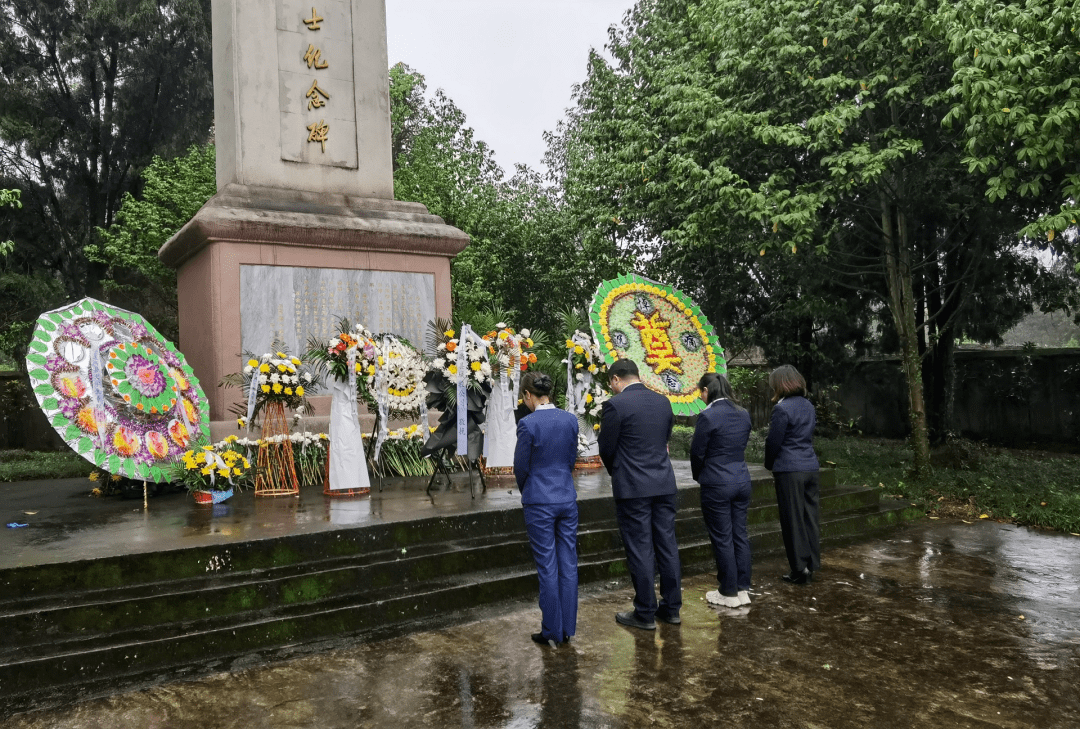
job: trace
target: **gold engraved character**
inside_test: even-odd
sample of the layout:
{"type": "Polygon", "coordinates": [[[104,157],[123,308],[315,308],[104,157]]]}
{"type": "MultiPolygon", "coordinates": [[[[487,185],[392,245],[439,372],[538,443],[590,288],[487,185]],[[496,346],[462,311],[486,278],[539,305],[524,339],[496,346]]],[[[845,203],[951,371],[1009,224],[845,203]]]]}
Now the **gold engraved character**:
{"type": "Polygon", "coordinates": [[[330,98],[328,93],[319,87],[316,80],[312,84],[305,96],[311,100],[308,103],[308,110],[320,108],[326,105],[326,101],[330,98]]]}
{"type": "Polygon", "coordinates": [[[303,23],[307,26],[309,30],[315,31],[319,30],[321,26],[317,23],[324,21],[322,17],[317,16],[315,7],[312,7],[312,17],[309,19],[303,19],[303,23]]]}
{"type": "Polygon", "coordinates": [[[309,44],[308,50],[305,54],[303,59],[309,68],[324,69],[328,67],[328,63],[321,60],[321,50],[314,47],[313,44],[309,44]]]}
{"type": "Polygon", "coordinates": [[[319,122],[308,125],[309,135],[307,141],[321,143],[322,151],[325,154],[325,145],[328,140],[329,126],[321,118],[319,122]]]}
{"type": "Polygon", "coordinates": [[[659,311],[654,312],[651,317],[647,318],[639,311],[635,311],[631,325],[639,330],[642,344],[646,352],[645,362],[653,368],[654,373],[658,375],[669,369],[679,374],[683,374],[679,366],[683,359],[676,355],[667,331],[671,323],[662,319],[659,311]]]}

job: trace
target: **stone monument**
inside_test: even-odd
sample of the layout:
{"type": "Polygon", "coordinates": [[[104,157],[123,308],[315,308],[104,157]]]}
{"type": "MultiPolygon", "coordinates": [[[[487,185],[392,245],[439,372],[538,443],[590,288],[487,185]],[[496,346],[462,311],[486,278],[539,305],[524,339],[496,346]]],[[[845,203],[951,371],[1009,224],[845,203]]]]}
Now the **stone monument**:
{"type": "Polygon", "coordinates": [[[304,349],[309,336],[329,339],[340,316],[378,331],[395,332],[423,348],[430,319],[450,316],[450,260],[467,245],[469,236],[428,212],[422,204],[394,200],[384,0],[212,0],[217,193],[159,252],[159,259],[178,270],[180,345],[207,391],[214,421],[226,418],[227,392],[212,385],[241,368],[241,350],[265,353],[275,338],[284,341],[295,355],[304,349]]]}

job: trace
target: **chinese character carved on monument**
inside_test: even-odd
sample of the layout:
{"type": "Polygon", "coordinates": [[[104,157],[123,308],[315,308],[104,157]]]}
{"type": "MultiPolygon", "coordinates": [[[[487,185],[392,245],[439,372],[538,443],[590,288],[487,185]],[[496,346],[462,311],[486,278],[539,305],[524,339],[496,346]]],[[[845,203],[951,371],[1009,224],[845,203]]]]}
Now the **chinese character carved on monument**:
{"type": "Polygon", "coordinates": [[[631,321],[631,325],[639,330],[643,347],[646,352],[645,362],[653,368],[654,373],[658,375],[667,370],[671,370],[682,375],[682,371],[678,366],[682,363],[682,358],[676,355],[666,329],[670,328],[670,322],[662,319],[659,311],[654,312],[651,317],[647,318],[638,310],[631,321]]]}
{"type": "Polygon", "coordinates": [[[328,93],[326,92],[317,85],[317,81],[313,81],[311,87],[308,91],[305,96],[311,100],[308,103],[308,110],[317,109],[326,105],[326,100],[330,98],[328,93]]]}
{"type": "Polygon", "coordinates": [[[321,143],[323,153],[325,153],[325,144],[328,140],[329,125],[325,124],[324,120],[320,119],[318,123],[312,123],[306,127],[309,131],[308,142],[317,142],[321,143]]]}
{"type": "Polygon", "coordinates": [[[303,23],[307,26],[309,30],[315,31],[319,30],[321,26],[317,24],[322,21],[322,17],[317,16],[315,7],[312,7],[312,17],[309,19],[303,19],[303,23]]]}
{"type": "Polygon", "coordinates": [[[328,68],[328,63],[320,60],[321,50],[316,48],[310,43],[308,49],[303,59],[306,63],[308,68],[323,69],[328,68]]]}

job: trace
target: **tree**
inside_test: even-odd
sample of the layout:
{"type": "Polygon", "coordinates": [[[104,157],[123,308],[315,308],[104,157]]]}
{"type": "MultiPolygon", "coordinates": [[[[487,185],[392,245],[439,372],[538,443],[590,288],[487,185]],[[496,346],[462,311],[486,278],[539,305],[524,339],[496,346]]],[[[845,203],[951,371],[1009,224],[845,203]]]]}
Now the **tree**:
{"type": "Polygon", "coordinates": [[[76,297],[95,290],[103,269],[88,265],[83,253],[96,227],[109,227],[126,193],[137,191],[139,173],[156,154],[173,156],[194,142],[205,142],[212,120],[210,0],[106,0],[12,0],[0,6],[0,158],[5,175],[22,188],[27,215],[36,219],[37,236],[18,242],[29,249],[22,255],[33,267],[57,271],[69,296],[76,297]]]}
{"type": "MultiPolygon", "coordinates": [[[[21,208],[22,204],[20,199],[21,191],[17,189],[7,190],[9,189],[0,189],[0,208],[9,206],[12,207],[21,208]]],[[[14,242],[10,240],[5,241],[0,241],[0,258],[4,257],[14,249],[14,242]]]]}
{"type": "Polygon", "coordinates": [[[1011,197],[1042,199],[1045,208],[1020,231],[1025,235],[1061,242],[1061,233],[1071,228],[1075,232],[1080,205],[1080,136],[1075,132],[1080,118],[1080,6],[1071,0],[1032,0],[1022,3],[1005,3],[986,0],[960,0],[940,5],[934,17],[935,26],[944,34],[954,58],[955,75],[948,96],[956,102],[944,122],[963,131],[968,169],[987,175],[986,194],[991,201],[1011,197]]]}
{"type": "Polygon", "coordinates": [[[199,209],[216,191],[215,164],[215,147],[209,144],[201,147],[194,146],[183,156],[167,160],[156,156],[142,174],[143,186],[141,198],[126,193],[113,225],[106,229],[98,228],[97,240],[86,247],[86,259],[105,266],[105,276],[101,284],[106,292],[115,295],[148,318],[168,337],[176,339],[178,335],[176,271],[160,262],[156,253],[199,209]]]}
{"type": "Polygon", "coordinates": [[[557,185],[548,184],[535,172],[521,165],[508,181],[485,143],[476,139],[463,113],[440,89],[428,99],[423,76],[400,63],[390,70],[396,198],[424,203],[430,211],[470,235],[471,243],[452,263],[453,305],[467,309],[515,311],[530,327],[556,327],[560,302],[583,306],[603,278],[618,271],[617,253],[609,241],[586,240],[576,234],[557,185]]]}
{"type": "MultiPolygon", "coordinates": [[[[577,98],[578,144],[588,150],[578,175],[598,221],[639,257],[639,266],[674,261],[691,280],[718,260],[747,266],[753,279],[784,278],[766,297],[809,298],[806,306],[774,305],[815,330],[832,332],[838,322],[863,323],[847,331],[859,341],[870,319],[878,317],[899,348],[908,392],[916,471],[926,472],[930,462],[923,358],[947,380],[952,344],[964,328],[999,334],[1032,307],[1036,265],[1016,252],[1015,230],[1032,209],[1018,205],[994,205],[981,194],[986,179],[968,170],[959,133],[940,125],[950,108],[946,93],[952,84],[952,59],[940,34],[926,27],[928,3],[917,0],[857,4],[787,0],[761,5],[744,0],[643,0],[611,34],[612,66],[595,54],[577,98]],[[747,250],[761,258],[786,257],[794,263],[767,267],[748,263],[747,250]],[[977,306],[980,297],[1009,305],[990,312],[977,306]]],[[[815,347],[817,336],[799,336],[807,348],[815,347]]]]}

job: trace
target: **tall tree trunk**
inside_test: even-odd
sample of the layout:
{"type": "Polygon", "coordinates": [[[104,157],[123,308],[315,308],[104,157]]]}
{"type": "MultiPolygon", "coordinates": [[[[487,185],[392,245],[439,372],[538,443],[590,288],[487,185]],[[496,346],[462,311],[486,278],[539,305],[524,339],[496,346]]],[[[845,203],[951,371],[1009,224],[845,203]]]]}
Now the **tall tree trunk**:
{"type": "Polygon", "coordinates": [[[908,391],[911,444],[914,454],[914,470],[917,475],[924,475],[930,472],[928,431],[923,392],[921,360],[919,353],[911,259],[911,240],[903,212],[893,210],[891,202],[883,190],[880,197],[882,228],[884,232],[885,263],[889,303],[900,342],[901,360],[908,391]]]}

